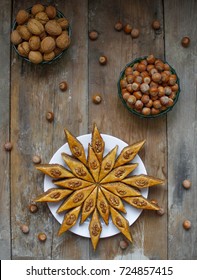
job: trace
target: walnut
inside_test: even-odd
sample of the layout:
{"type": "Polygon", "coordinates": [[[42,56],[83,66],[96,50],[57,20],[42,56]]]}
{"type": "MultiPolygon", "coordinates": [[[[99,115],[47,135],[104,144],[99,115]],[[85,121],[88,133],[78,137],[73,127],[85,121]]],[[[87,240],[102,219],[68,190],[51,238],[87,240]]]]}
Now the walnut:
{"type": "Polygon", "coordinates": [[[70,43],[70,38],[66,32],[64,30],[61,35],[57,37],[56,42],[57,47],[61,49],[65,49],[69,47],[70,43]]]}
{"type": "Polygon", "coordinates": [[[33,5],[33,6],[31,10],[32,15],[36,15],[37,13],[42,12],[46,9],[45,8],[42,4],[37,4],[33,5]]]}
{"type": "Polygon", "coordinates": [[[21,43],[22,41],[22,39],[18,31],[17,30],[13,30],[11,34],[11,42],[15,45],[17,45],[21,43]]]}
{"type": "Polygon", "coordinates": [[[44,12],[39,12],[35,15],[35,19],[37,20],[44,25],[49,21],[49,19],[46,13],[44,12]]]}
{"type": "Polygon", "coordinates": [[[30,51],[29,43],[27,42],[23,42],[17,46],[19,47],[17,48],[20,55],[26,57],[28,57],[28,55],[30,51]]]}
{"type": "Polygon", "coordinates": [[[35,35],[39,35],[44,32],[44,27],[38,20],[34,19],[30,19],[27,24],[27,27],[31,33],[35,35]]]}
{"type": "Polygon", "coordinates": [[[29,45],[31,50],[38,50],[40,47],[40,43],[41,41],[39,36],[32,36],[29,40],[29,45]]]}
{"type": "Polygon", "coordinates": [[[49,18],[50,19],[54,19],[56,17],[57,11],[55,7],[50,5],[51,6],[46,7],[46,10],[45,11],[47,15],[49,18]]]}
{"type": "Polygon", "coordinates": [[[55,41],[52,37],[48,36],[42,40],[41,43],[41,48],[44,53],[50,53],[54,50],[56,45],[55,46],[55,41]]]}
{"type": "Polygon", "coordinates": [[[41,63],[43,61],[42,54],[38,51],[30,51],[28,57],[31,62],[37,64],[41,63]]]}
{"type": "Polygon", "coordinates": [[[29,18],[29,13],[27,11],[23,10],[19,10],[19,11],[16,16],[16,20],[17,24],[21,25],[27,22],[29,18]]]}
{"type": "Polygon", "coordinates": [[[59,23],[55,20],[50,20],[46,23],[45,28],[46,32],[50,35],[53,36],[57,36],[61,34],[62,33],[62,29],[59,23]]]}
{"type": "Polygon", "coordinates": [[[30,39],[31,35],[31,33],[28,29],[26,25],[19,25],[18,27],[17,25],[17,30],[21,37],[23,39],[27,41],[30,39]]]}

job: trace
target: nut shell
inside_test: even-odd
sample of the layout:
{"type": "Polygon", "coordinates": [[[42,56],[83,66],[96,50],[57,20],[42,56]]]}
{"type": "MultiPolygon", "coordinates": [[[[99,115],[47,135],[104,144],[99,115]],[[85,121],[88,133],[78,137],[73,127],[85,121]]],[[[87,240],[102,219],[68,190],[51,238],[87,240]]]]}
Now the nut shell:
{"type": "Polygon", "coordinates": [[[32,34],[31,33],[28,29],[26,25],[19,25],[17,28],[17,30],[22,39],[26,40],[27,41],[29,40],[32,34]]]}
{"type": "Polygon", "coordinates": [[[13,30],[11,34],[11,42],[15,45],[17,45],[21,43],[22,41],[22,39],[18,31],[17,30],[13,30]]]}
{"type": "Polygon", "coordinates": [[[46,32],[50,35],[53,36],[57,36],[61,34],[62,33],[62,29],[59,23],[55,20],[50,20],[46,23],[45,28],[46,32]]]}
{"type": "Polygon", "coordinates": [[[34,16],[35,15],[40,12],[42,12],[46,9],[45,8],[42,4],[37,4],[33,5],[33,6],[31,10],[31,12],[34,16]]]}
{"type": "Polygon", "coordinates": [[[43,57],[44,61],[51,61],[55,56],[55,54],[53,50],[52,52],[48,53],[44,53],[43,57]]]}
{"type": "Polygon", "coordinates": [[[49,18],[50,19],[52,19],[56,17],[57,11],[55,7],[50,5],[51,6],[46,7],[45,11],[47,15],[49,18]]]}
{"type": "Polygon", "coordinates": [[[64,31],[61,35],[57,37],[56,42],[57,47],[61,49],[65,49],[69,47],[70,43],[70,38],[66,32],[64,31]]]}
{"type": "Polygon", "coordinates": [[[17,24],[21,25],[27,22],[29,18],[29,13],[27,11],[23,10],[19,10],[16,16],[16,20],[17,24]]]}
{"type": "Polygon", "coordinates": [[[29,43],[27,42],[23,42],[17,46],[19,47],[17,48],[20,55],[26,57],[28,57],[28,55],[30,51],[29,43]]]}
{"type": "Polygon", "coordinates": [[[38,51],[30,51],[28,57],[31,62],[37,64],[41,63],[43,60],[42,54],[38,51]]]}
{"type": "Polygon", "coordinates": [[[48,15],[44,12],[39,12],[35,15],[35,19],[37,20],[44,25],[49,21],[49,19],[48,15]]]}
{"type": "Polygon", "coordinates": [[[42,51],[46,54],[50,53],[54,50],[56,46],[54,38],[53,38],[49,36],[48,36],[42,40],[41,43],[41,47],[42,51]]]}
{"type": "Polygon", "coordinates": [[[38,20],[34,19],[30,19],[27,24],[27,27],[30,32],[35,35],[39,35],[44,32],[44,27],[38,20]]]}
{"type": "Polygon", "coordinates": [[[69,21],[65,18],[61,18],[57,19],[57,21],[60,25],[62,29],[63,30],[67,29],[69,25],[69,21]]]}
{"type": "Polygon", "coordinates": [[[41,41],[39,36],[32,36],[29,40],[29,45],[31,50],[35,50],[34,51],[39,49],[40,47],[40,45],[41,41]]]}

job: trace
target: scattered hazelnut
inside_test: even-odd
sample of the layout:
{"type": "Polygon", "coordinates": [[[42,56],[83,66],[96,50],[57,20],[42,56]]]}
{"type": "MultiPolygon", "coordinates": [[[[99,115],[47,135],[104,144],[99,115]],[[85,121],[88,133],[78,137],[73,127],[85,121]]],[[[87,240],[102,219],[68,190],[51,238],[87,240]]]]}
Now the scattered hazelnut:
{"type": "Polygon", "coordinates": [[[164,209],[162,208],[161,208],[155,212],[160,216],[164,215],[165,213],[164,209]]]}
{"type": "Polygon", "coordinates": [[[39,233],[38,236],[39,241],[44,242],[46,241],[47,237],[48,236],[44,233],[39,233]]]}
{"type": "Polygon", "coordinates": [[[185,230],[189,230],[191,227],[191,222],[189,220],[185,220],[183,223],[183,226],[185,230]]]}
{"type": "Polygon", "coordinates": [[[125,30],[123,31],[127,34],[130,34],[132,30],[132,28],[130,24],[126,24],[123,29],[125,30]]]}
{"type": "Polygon", "coordinates": [[[181,41],[182,46],[186,48],[190,45],[190,38],[188,37],[183,37],[181,41]]]}
{"type": "Polygon", "coordinates": [[[99,63],[102,65],[106,65],[107,61],[107,57],[105,56],[100,56],[99,59],[99,63]]]}
{"type": "Polygon", "coordinates": [[[191,186],[191,181],[187,179],[183,181],[182,184],[185,189],[189,189],[191,186]]]}
{"type": "Polygon", "coordinates": [[[125,250],[128,246],[128,242],[124,240],[121,240],[119,244],[120,248],[123,250],[125,250]]]}
{"type": "Polygon", "coordinates": [[[64,81],[59,84],[59,89],[62,91],[66,91],[68,87],[68,85],[66,81],[64,81]]]}
{"type": "Polygon", "coordinates": [[[115,30],[120,31],[123,29],[123,25],[122,22],[118,21],[115,25],[115,27],[114,25],[115,30]]]}
{"type": "Polygon", "coordinates": [[[41,157],[37,155],[34,155],[32,158],[32,160],[34,164],[38,164],[41,163],[41,157]]]}
{"type": "Polygon", "coordinates": [[[12,143],[10,142],[8,142],[4,144],[4,149],[7,151],[11,151],[13,147],[12,143]]]}
{"type": "Polygon", "coordinates": [[[50,122],[52,122],[54,119],[54,113],[52,112],[47,112],[46,117],[46,119],[50,122]]]}
{"type": "Polygon", "coordinates": [[[131,32],[131,37],[134,38],[138,38],[140,33],[139,29],[135,28],[133,28],[131,32]]]}
{"type": "Polygon", "coordinates": [[[33,203],[28,206],[30,207],[28,207],[30,212],[32,213],[36,213],[38,210],[38,206],[34,203],[33,203]]]}
{"type": "Polygon", "coordinates": [[[158,20],[154,20],[152,23],[152,28],[155,30],[159,30],[161,26],[160,27],[160,22],[158,20]]]}
{"type": "Polygon", "coordinates": [[[96,40],[98,37],[98,32],[96,31],[90,31],[89,34],[89,38],[92,40],[96,40]]]}
{"type": "Polygon", "coordinates": [[[29,232],[29,227],[27,225],[23,224],[20,226],[21,231],[25,234],[28,234],[29,232]]]}
{"type": "Polygon", "coordinates": [[[99,95],[94,95],[92,98],[93,103],[97,104],[101,103],[102,99],[103,98],[99,95]]]}

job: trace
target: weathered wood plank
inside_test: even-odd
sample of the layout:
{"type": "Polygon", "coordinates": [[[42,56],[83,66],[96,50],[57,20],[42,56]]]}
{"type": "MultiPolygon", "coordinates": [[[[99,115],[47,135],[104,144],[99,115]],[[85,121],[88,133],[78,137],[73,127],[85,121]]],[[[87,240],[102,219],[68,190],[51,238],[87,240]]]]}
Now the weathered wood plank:
{"type": "Polygon", "coordinates": [[[0,252],[0,259],[11,259],[11,247],[10,224],[10,176],[9,178],[10,170],[10,153],[4,151],[4,145],[9,139],[10,107],[10,52],[9,48],[10,44],[10,35],[11,13],[11,5],[10,1],[0,1],[0,16],[1,20],[0,31],[1,36],[0,39],[1,48],[0,65],[1,70],[0,73],[0,145],[1,149],[0,158],[1,165],[0,174],[1,181],[0,194],[0,252]]]}
{"type": "Polygon", "coordinates": [[[181,85],[181,92],[179,102],[168,117],[168,166],[169,182],[168,199],[169,219],[168,236],[169,240],[168,247],[168,255],[169,259],[197,259],[197,223],[196,202],[197,204],[196,175],[197,156],[196,149],[197,129],[196,122],[197,118],[196,111],[196,73],[197,71],[196,56],[197,51],[196,46],[197,31],[196,27],[197,17],[197,1],[186,1],[164,1],[165,13],[165,24],[166,58],[175,68],[180,79],[181,85]],[[181,47],[181,39],[185,36],[189,36],[191,40],[191,45],[187,48],[181,47]],[[184,219],[188,219],[192,222],[192,227],[190,231],[185,231],[182,226],[184,219]],[[192,185],[191,190],[185,190],[182,186],[183,179],[191,179],[192,185]]]}
{"type": "MultiPolygon", "coordinates": [[[[87,72],[85,68],[87,64],[87,59],[83,52],[86,51],[85,35],[83,36],[80,26],[81,22],[85,27],[86,23],[81,21],[77,22],[77,16],[83,16],[84,14],[75,13],[71,1],[67,1],[64,5],[61,1],[57,6],[68,18],[73,26],[73,42],[68,50],[59,61],[50,65],[44,65],[38,66],[29,64],[17,57],[15,53],[12,54],[12,70],[11,109],[12,113],[11,118],[12,139],[15,145],[15,148],[12,154],[11,169],[12,191],[12,219],[13,259],[28,258],[32,259],[71,258],[78,258],[85,257],[85,247],[81,246],[74,242],[66,242],[65,238],[59,239],[56,236],[59,226],[50,213],[47,205],[39,205],[39,211],[35,214],[30,214],[27,209],[28,205],[32,199],[43,191],[43,176],[37,171],[36,171],[32,162],[32,156],[36,154],[41,155],[43,162],[48,162],[54,153],[61,145],[65,143],[65,138],[63,128],[66,127],[76,135],[87,133],[86,103],[87,87],[86,78],[87,72]],[[20,223],[30,224],[30,232],[27,236],[21,232],[19,227],[20,223]],[[37,234],[44,231],[47,235],[47,242],[41,244],[37,239],[37,234]],[[59,91],[59,83],[64,80],[68,81],[69,89],[65,92],[59,91]],[[48,111],[54,112],[54,123],[48,123],[45,116],[48,111]]],[[[14,1],[14,8],[15,13],[21,8],[27,8],[33,5],[35,1],[14,1]]],[[[76,5],[81,8],[84,7],[84,13],[87,6],[85,2],[84,5],[76,5]]],[[[73,235],[68,233],[68,239],[74,240],[73,235]]]]}
{"type": "MultiPolygon", "coordinates": [[[[119,100],[117,94],[117,83],[120,72],[125,65],[127,63],[135,58],[153,53],[160,58],[164,58],[163,23],[161,30],[156,33],[152,30],[151,25],[153,19],[158,18],[162,24],[163,18],[162,1],[89,1],[89,30],[97,30],[99,33],[99,38],[95,41],[89,41],[89,129],[91,130],[93,122],[96,122],[99,128],[102,133],[110,134],[130,143],[143,139],[147,140],[145,148],[140,154],[145,163],[148,173],[165,179],[167,175],[166,158],[166,116],[156,120],[148,120],[140,119],[128,113],[119,100]],[[132,40],[130,36],[114,30],[114,24],[119,20],[128,23],[140,29],[141,33],[138,39],[132,40]],[[103,98],[102,103],[98,105],[92,104],[92,96],[96,93],[100,93],[103,98]],[[98,59],[101,54],[107,55],[109,63],[105,66],[99,66],[98,59]]],[[[135,242],[126,251],[122,252],[119,247],[119,240],[124,238],[120,235],[101,241],[97,251],[91,253],[91,258],[104,259],[124,258],[127,259],[141,259],[145,258],[156,259],[163,259],[167,258],[167,214],[160,218],[153,213],[144,212],[138,220],[131,228],[135,242]],[[155,239],[155,228],[160,238],[155,239]]],[[[166,209],[166,186],[159,189],[151,189],[148,197],[157,199],[162,206],[166,209]]]]}

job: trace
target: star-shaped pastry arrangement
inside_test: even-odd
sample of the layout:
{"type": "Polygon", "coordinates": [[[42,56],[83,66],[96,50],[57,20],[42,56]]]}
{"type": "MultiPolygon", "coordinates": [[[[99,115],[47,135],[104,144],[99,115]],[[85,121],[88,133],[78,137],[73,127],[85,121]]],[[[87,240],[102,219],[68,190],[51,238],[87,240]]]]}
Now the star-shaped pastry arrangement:
{"type": "Polygon", "coordinates": [[[40,164],[36,166],[36,169],[53,178],[54,187],[43,193],[34,200],[37,202],[62,202],[56,213],[65,213],[63,221],[58,233],[60,235],[68,230],[75,225],[79,218],[82,225],[89,216],[89,231],[94,251],[98,244],[102,230],[102,224],[108,225],[110,216],[113,223],[118,229],[128,240],[132,242],[129,224],[123,213],[126,213],[124,204],[126,203],[136,208],[151,210],[159,210],[159,206],[143,197],[140,191],[141,189],[158,185],[163,183],[164,181],[158,178],[142,174],[132,176],[132,171],[139,165],[136,163],[131,163],[146,141],[142,141],[126,146],[117,157],[118,146],[116,146],[104,157],[105,146],[105,143],[95,123],[93,127],[91,143],[88,144],[88,153],[87,158],[83,144],[65,128],[65,133],[71,154],[62,153],[61,155],[66,165],[54,164],[40,164]],[[100,223],[103,219],[104,223],[100,223]]]}

